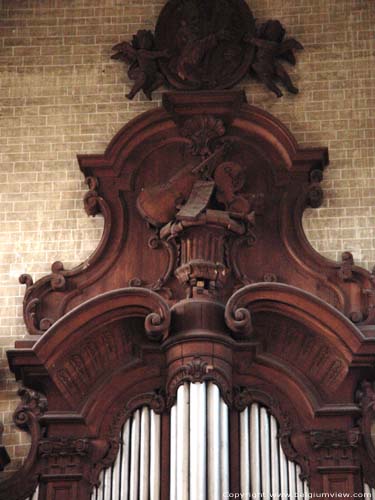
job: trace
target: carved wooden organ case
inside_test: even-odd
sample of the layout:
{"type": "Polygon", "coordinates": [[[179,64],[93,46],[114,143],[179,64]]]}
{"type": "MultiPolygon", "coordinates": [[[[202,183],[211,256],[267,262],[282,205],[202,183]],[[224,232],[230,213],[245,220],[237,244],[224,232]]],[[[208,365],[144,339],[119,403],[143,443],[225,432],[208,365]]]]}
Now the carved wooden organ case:
{"type": "Polygon", "coordinates": [[[226,492],[256,491],[357,492],[373,487],[375,450],[371,436],[375,412],[374,371],[374,277],[354,264],[350,254],[343,254],[343,263],[330,262],[312,250],[303,233],[301,220],[305,207],[318,207],[322,199],[321,181],[328,158],[326,149],[300,149],[290,132],[270,114],[247,104],[242,91],[212,91],[208,92],[164,94],[163,106],[131,121],[114,138],[103,155],[84,155],[77,158],[89,188],[83,202],[88,215],[103,215],[106,224],[99,247],[89,259],[74,270],[65,270],[60,262],[52,265],[52,274],[34,283],[26,274],[20,278],[27,286],[23,313],[30,336],[8,352],[10,368],[26,388],[20,391],[22,402],[13,417],[18,426],[31,432],[33,446],[18,476],[0,484],[1,499],[24,499],[38,489],[38,499],[106,498],[197,499],[219,498],[226,492]]]}
{"type": "Polygon", "coordinates": [[[311,248],[302,229],[302,216],[306,207],[318,208],[322,200],[321,180],[329,158],[326,148],[301,149],[288,129],[269,113],[248,105],[242,91],[213,90],[164,93],[162,106],[132,119],[112,140],[103,155],[80,155],[77,160],[89,186],[83,202],[89,216],[104,216],[104,231],[98,248],[84,264],[67,271],[59,261],[52,265],[52,273],[34,283],[29,275],[20,276],[26,287],[24,319],[30,335],[8,352],[9,367],[24,387],[19,393],[22,400],[14,415],[15,424],[31,433],[32,443],[28,457],[18,474],[0,484],[0,498],[11,500],[34,499],[217,500],[230,493],[294,494],[371,492],[375,487],[375,367],[375,276],[355,265],[348,251],[339,263],[328,261],[311,248]]]}

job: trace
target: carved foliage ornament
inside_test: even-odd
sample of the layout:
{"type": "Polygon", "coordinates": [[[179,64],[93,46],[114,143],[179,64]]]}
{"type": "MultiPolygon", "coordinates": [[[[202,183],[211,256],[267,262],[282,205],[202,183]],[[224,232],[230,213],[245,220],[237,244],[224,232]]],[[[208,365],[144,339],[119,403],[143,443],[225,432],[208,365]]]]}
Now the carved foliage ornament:
{"type": "Polygon", "coordinates": [[[324,448],[328,449],[337,448],[354,448],[358,446],[360,442],[361,436],[360,430],[357,428],[353,428],[348,431],[344,430],[337,429],[321,430],[316,430],[310,431],[310,437],[312,445],[314,449],[319,449],[324,448]]]}
{"type": "Polygon", "coordinates": [[[152,99],[152,92],[166,82],[174,88],[188,90],[215,89],[225,89],[231,87],[247,75],[254,76],[278,97],[282,96],[282,92],[276,83],[278,80],[290,93],[298,93],[297,89],[280,61],[285,61],[292,65],[296,63],[294,52],[303,48],[299,42],[292,38],[285,38],[285,30],[279,21],[273,19],[257,25],[251,11],[244,0],[170,0],[162,10],[156,26],[155,37],[151,31],[140,30],[134,35],[131,43],[122,42],[115,45],[113,59],[124,61],[129,65],[128,77],[135,82],[127,96],[130,100],[142,89],[147,99],[152,99]]]}
{"type": "Polygon", "coordinates": [[[200,357],[196,356],[185,364],[179,367],[172,375],[167,385],[167,407],[169,408],[174,404],[178,387],[185,382],[199,383],[205,381],[214,381],[221,390],[222,395],[227,404],[230,406],[232,405],[232,395],[231,384],[227,375],[224,371],[219,368],[215,367],[200,357]]]}
{"type": "Polygon", "coordinates": [[[47,410],[47,402],[45,398],[39,393],[35,391],[24,388],[18,390],[18,394],[21,398],[21,402],[16,409],[13,416],[13,419],[16,425],[22,429],[26,429],[30,427],[32,421],[37,421],[47,410]]]}
{"type": "Polygon", "coordinates": [[[88,455],[90,451],[90,439],[79,439],[67,437],[63,437],[61,438],[52,438],[40,440],[38,449],[38,453],[41,457],[66,456],[75,456],[73,455],[83,456],[88,455]]]}

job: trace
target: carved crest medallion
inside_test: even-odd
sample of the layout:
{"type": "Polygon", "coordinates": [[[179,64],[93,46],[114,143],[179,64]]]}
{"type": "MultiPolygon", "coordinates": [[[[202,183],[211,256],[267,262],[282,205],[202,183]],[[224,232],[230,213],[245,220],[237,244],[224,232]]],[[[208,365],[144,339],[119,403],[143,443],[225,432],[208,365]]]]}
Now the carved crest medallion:
{"type": "Polygon", "coordinates": [[[196,0],[175,0],[167,3],[160,15],[156,28],[156,43],[159,49],[174,47],[169,60],[160,61],[160,66],[169,83],[174,87],[180,89],[198,89],[229,88],[242,78],[246,73],[254,52],[254,47],[250,46],[244,42],[245,35],[254,30],[255,24],[254,18],[246,3],[242,0],[207,0],[203,2],[196,0]]]}

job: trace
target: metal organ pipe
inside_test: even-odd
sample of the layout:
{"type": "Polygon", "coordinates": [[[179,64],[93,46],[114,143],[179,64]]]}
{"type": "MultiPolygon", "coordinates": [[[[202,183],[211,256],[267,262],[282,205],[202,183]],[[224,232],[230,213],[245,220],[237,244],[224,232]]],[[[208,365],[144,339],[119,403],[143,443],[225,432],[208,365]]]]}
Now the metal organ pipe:
{"type": "Polygon", "coordinates": [[[221,497],[220,486],[221,461],[220,444],[220,395],[218,387],[213,384],[209,384],[207,391],[207,431],[208,435],[207,444],[208,483],[210,486],[208,493],[208,500],[215,500],[221,497]]]}
{"type": "MultiPolygon", "coordinates": [[[[143,408],[136,410],[132,417],[126,421],[121,432],[119,451],[113,466],[102,471],[100,478],[100,486],[94,489],[91,500],[160,500],[160,461],[161,439],[161,417],[144,405],[143,408]]],[[[32,500],[37,500],[33,496],[32,500]]]]}
{"type": "Polygon", "coordinates": [[[189,476],[190,482],[190,496],[196,500],[206,500],[206,412],[206,384],[202,383],[193,383],[190,387],[190,472],[189,476]]]}
{"type": "Polygon", "coordinates": [[[37,486],[35,491],[33,495],[29,497],[29,500],[38,500],[39,492],[39,486],[37,486]]]}
{"type": "Polygon", "coordinates": [[[370,486],[368,484],[364,483],[363,486],[363,490],[365,495],[364,498],[371,500],[375,500],[375,488],[370,488],[370,486]]]}
{"type": "Polygon", "coordinates": [[[185,500],[189,500],[189,477],[188,473],[189,469],[189,384],[183,384],[178,388],[177,397],[177,409],[176,434],[177,438],[176,447],[176,463],[171,462],[172,467],[176,467],[176,494],[178,499],[185,500]]]}
{"type": "Polygon", "coordinates": [[[251,494],[253,498],[270,498],[270,494],[286,498],[292,498],[296,493],[308,495],[309,491],[307,483],[300,478],[301,470],[298,464],[288,460],[282,449],[278,433],[278,425],[276,419],[270,414],[266,408],[254,402],[253,404],[240,413],[240,441],[241,467],[240,471],[241,479],[241,492],[245,494],[251,494]]]}
{"type": "Polygon", "coordinates": [[[221,397],[218,387],[212,383],[186,383],[178,387],[176,405],[171,410],[171,431],[170,500],[216,500],[222,498],[223,492],[229,492],[229,420],[228,407],[221,397]]]}
{"type": "MultiPolygon", "coordinates": [[[[170,500],[217,500],[230,491],[229,480],[230,445],[229,440],[229,410],[215,383],[193,383],[185,382],[177,390],[176,403],[171,407],[170,420],[170,500]]],[[[277,421],[266,408],[256,402],[239,413],[240,483],[242,493],[251,494],[252,498],[289,497],[295,495],[309,497],[308,484],[300,478],[301,470],[299,465],[287,459],[281,447],[277,421]]],[[[93,491],[92,500],[167,500],[160,497],[161,464],[161,417],[145,406],[135,411],[132,417],[124,424],[121,435],[119,452],[114,465],[101,473],[100,486],[93,491]]],[[[364,485],[364,491],[372,493],[372,500],[375,500],[375,491],[364,485]]],[[[37,492],[28,500],[37,500],[37,492]]]]}
{"type": "MultiPolygon", "coordinates": [[[[279,448],[277,422],[273,417],[270,421],[270,441],[271,445],[270,449],[271,457],[271,471],[278,471],[280,467],[279,456],[279,448]]],[[[271,474],[271,488],[272,494],[276,494],[281,491],[280,488],[280,473],[278,474],[271,474]]]]}
{"type": "Polygon", "coordinates": [[[140,466],[139,489],[139,495],[137,498],[140,500],[149,500],[149,491],[150,469],[149,451],[150,445],[150,428],[149,407],[143,407],[141,414],[141,428],[140,451],[140,466]]]}
{"type": "Polygon", "coordinates": [[[131,434],[131,442],[130,465],[130,489],[129,500],[138,500],[139,482],[139,459],[140,451],[139,447],[140,439],[140,412],[141,411],[137,410],[134,415],[132,423],[131,434]]]}
{"type": "Polygon", "coordinates": [[[150,443],[150,500],[160,500],[160,479],[161,475],[160,470],[161,465],[160,458],[161,429],[161,416],[152,411],[151,412],[151,420],[150,443]]]}
{"type": "Polygon", "coordinates": [[[222,398],[220,396],[220,471],[221,493],[229,492],[229,453],[230,449],[229,444],[229,412],[228,407],[222,398]]]}
{"type": "Polygon", "coordinates": [[[172,499],[177,498],[177,474],[176,467],[172,467],[172,464],[177,464],[177,413],[176,404],[171,408],[170,423],[170,476],[170,498],[172,499]]]}
{"type": "Polygon", "coordinates": [[[250,450],[250,444],[249,421],[249,410],[247,407],[240,415],[240,459],[241,467],[240,465],[241,479],[241,491],[246,492],[250,491],[250,450]]]}

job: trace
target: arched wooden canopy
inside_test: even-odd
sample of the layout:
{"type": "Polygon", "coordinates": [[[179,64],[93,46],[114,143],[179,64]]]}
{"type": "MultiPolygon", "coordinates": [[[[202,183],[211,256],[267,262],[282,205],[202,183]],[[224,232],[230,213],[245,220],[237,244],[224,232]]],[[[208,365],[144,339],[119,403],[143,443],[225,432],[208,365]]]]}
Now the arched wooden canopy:
{"type": "MultiPolygon", "coordinates": [[[[39,499],[88,499],[101,471],[115,461],[122,425],[139,406],[149,406],[163,418],[161,499],[169,498],[170,412],[179,386],[185,382],[214,381],[230,410],[230,442],[238,442],[239,413],[254,401],[266,406],[279,422],[284,453],[299,464],[313,492],[361,492],[364,480],[373,487],[374,451],[370,434],[374,409],[374,379],[375,337],[373,333],[374,276],[355,266],[349,253],[344,254],[342,264],[325,260],[310,247],[302,231],[301,218],[306,206],[318,207],[322,197],[320,182],[328,159],[326,149],[300,149],[290,132],[272,115],[248,105],[242,92],[205,92],[192,94],[164,94],[163,108],[140,115],[117,134],[103,155],[80,156],[78,160],[90,187],[84,201],[88,214],[105,216],[105,230],[98,250],[87,262],[70,272],[55,262],[51,275],[35,283],[25,274],[21,279],[27,286],[24,307],[25,321],[31,335],[8,353],[10,368],[27,389],[21,394],[23,401],[15,413],[15,422],[32,433],[32,448],[18,476],[0,484],[0,497],[20,500],[30,495],[39,482],[39,499]],[[172,195],[172,219],[166,224],[149,223],[139,200],[156,193],[157,204],[147,206],[151,214],[163,214],[172,195]],[[221,157],[210,173],[198,171],[217,155],[221,157]],[[228,181],[223,187],[216,173],[224,163],[228,181]]],[[[230,473],[231,491],[239,491],[239,453],[232,451],[230,473]]]]}

